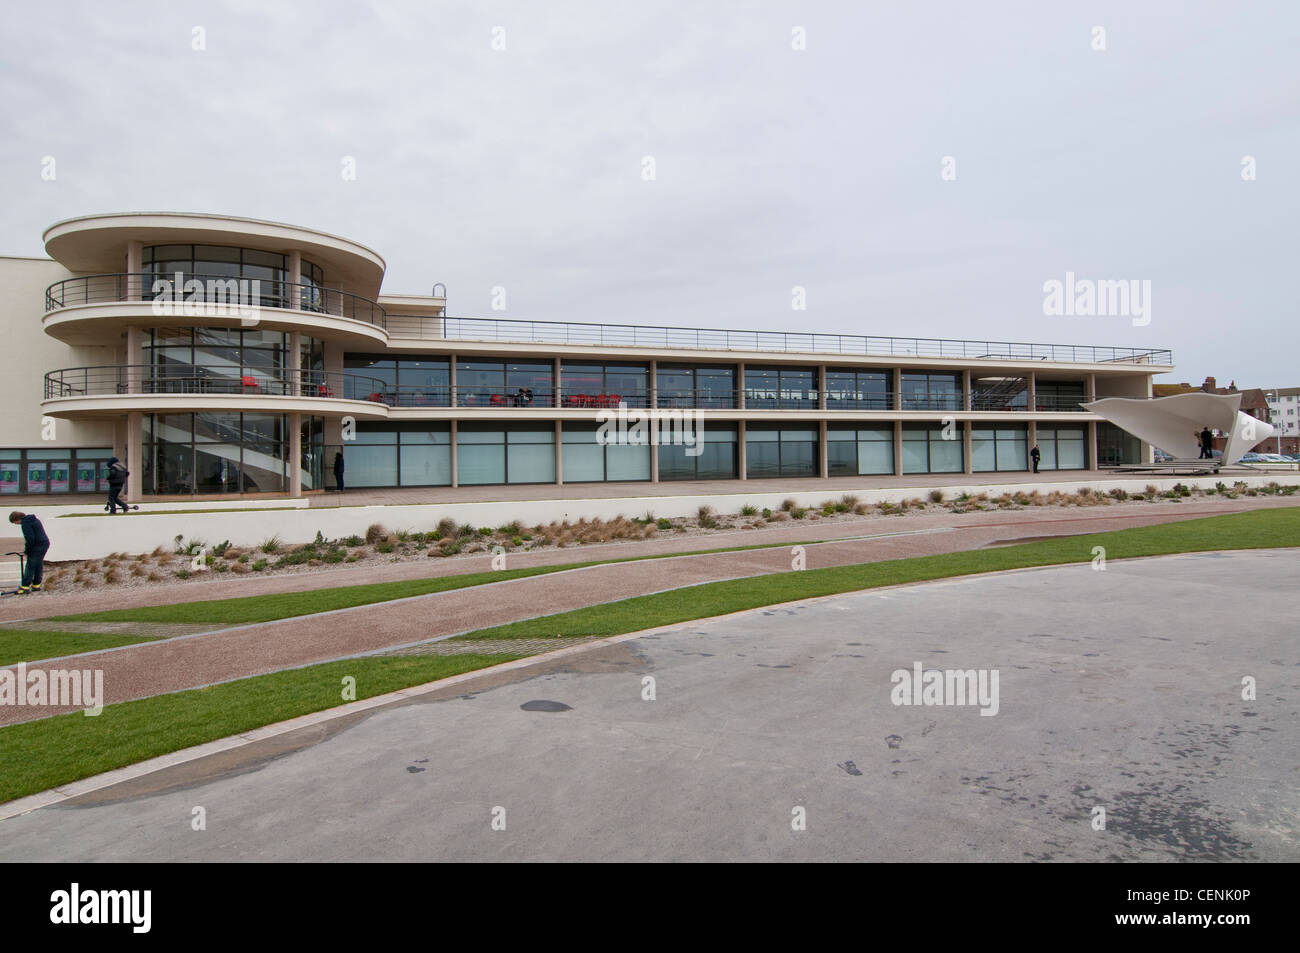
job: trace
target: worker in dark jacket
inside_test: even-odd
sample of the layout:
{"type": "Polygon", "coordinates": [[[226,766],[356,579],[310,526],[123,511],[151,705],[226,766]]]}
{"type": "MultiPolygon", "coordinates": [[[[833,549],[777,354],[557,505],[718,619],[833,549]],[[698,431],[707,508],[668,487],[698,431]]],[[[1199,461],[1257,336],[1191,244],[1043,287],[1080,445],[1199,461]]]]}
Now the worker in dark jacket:
{"type": "Polygon", "coordinates": [[[345,467],[344,458],[342,452],[336,452],[333,464],[333,471],[335,476],[337,491],[344,491],[344,477],[345,467]]]}
{"type": "Polygon", "coordinates": [[[1201,446],[1200,459],[1213,459],[1213,436],[1208,426],[1203,428],[1199,435],[1199,438],[1201,446]]]}
{"type": "Polygon", "coordinates": [[[20,524],[24,536],[26,561],[18,594],[27,594],[42,589],[44,557],[49,548],[50,542],[41,522],[35,515],[15,511],[10,514],[9,520],[13,524],[20,524]]]}
{"type": "Polygon", "coordinates": [[[127,469],[115,456],[109,458],[107,467],[108,471],[107,476],[109,487],[109,492],[107,508],[110,513],[115,515],[119,506],[123,512],[128,512],[128,506],[121,500],[120,495],[129,474],[127,469]]]}
{"type": "Polygon", "coordinates": [[[1032,473],[1039,473],[1039,468],[1041,456],[1041,452],[1038,445],[1035,443],[1030,451],[1030,455],[1032,463],[1032,473]]]}

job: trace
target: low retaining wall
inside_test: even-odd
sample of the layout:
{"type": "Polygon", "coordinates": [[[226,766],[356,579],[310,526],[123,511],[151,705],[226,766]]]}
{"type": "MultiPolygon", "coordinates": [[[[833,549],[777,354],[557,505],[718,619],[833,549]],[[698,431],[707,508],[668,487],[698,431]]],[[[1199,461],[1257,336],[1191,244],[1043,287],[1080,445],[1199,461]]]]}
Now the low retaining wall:
{"type": "Polygon", "coordinates": [[[657,517],[691,517],[706,503],[719,513],[737,513],[744,504],[779,509],[785,499],[794,499],[798,505],[812,508],[848,493],[868,504],[927,497],[931,490],[940,489],[947,501],[962,493],[998,495],[1013,492],[1072,493],[1085,487],[1105,492],[1118,488],[1135,494],[1151,484],[1164,492],[1179,482],[1191,487],[1213,488],[1219,481],[1257,487],[1273,482],[1300,485],[1300,473],[1273,473],[1261,476],[1154,477],[1146,474],[1130,478],[1055,482],[978,483],[911,487],[856,487],[846,480],[832,488],[803,491],[778,490],[687,496],[644,496],[596,499],[567,499],[327,507],[307,508],[302,501],[259,501],[261,506],[231,503],[224,510],[214,503],[199,513],[181,512],[194,504],[147,504],[140,512],[109,517],[99,505],[30,507],[42,520],[52,541],[49,561],[101,558],[112,552],[145,553],[159,545],[172,550],[177,534],[211,544],[227,540],[240,547],[255,546],[275,534],[289,544],[311,541],[319,530],[327,539],[364,534],[370,525],[379,522],[390,530],[432,530],[443,517],[477,526],[499,526],[516,519],[527,525],[584,518],[640,517],[651,511],[657,517]]]}

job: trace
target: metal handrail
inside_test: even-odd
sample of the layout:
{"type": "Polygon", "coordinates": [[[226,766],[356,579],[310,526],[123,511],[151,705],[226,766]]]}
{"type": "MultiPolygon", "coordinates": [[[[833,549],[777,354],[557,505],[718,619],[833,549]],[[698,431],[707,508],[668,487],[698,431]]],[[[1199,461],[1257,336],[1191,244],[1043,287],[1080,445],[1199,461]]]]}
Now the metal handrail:
{"type": "Polygon", "coordinates": [[[377,303],[361,296],[335,289],[274,279],[258,279],[197,273],[181,273],[182,288],[176,292],[175,273],[168,275],[123,273],[82,276],[54,282],[45,291],[45,313],[79,305],[133,301],[162,305],[165,292],[176,299],[170,305],[178,315],[186,314],[186,305],[219,307],[246,306],[257,308],[278,308],[354,319],[383,328],[386,323],[386,311],[377,303]],[[198,290],[185,291],[185,283],[196,281],[202,285],[201,296],[198,290]],[[156,283],[165,283],[166,288],[158,288],[156,283]]]}
{"type": "Polygon", "coordinates": [[[435,330],[427,335],[423,326],[410,336],[394,327],[394,336],[431,337],[523,343],[544,343],[672,349],[730,350],[975,359],[1041,360],[1071,363],[1116,363],[1172,364],[1171,350],[1030,343],[873,336],[794,332],[745,331],[664,326],[617,325],[577,322],[559,322],[449,316],[424,318],[435,330]]]}
{"type": "Polygon", "coordinates": [[[268,374],[261,369],[224,365],[108,365],[56,369],[44,374],[44,399],[63,399],[75,397],[138,394],[170,394],[276,396],[370,400],[385,391],[386,384],[380,379],[358,375],[310,370],[299,371],[283,370],[276,374],[268,374]]]}

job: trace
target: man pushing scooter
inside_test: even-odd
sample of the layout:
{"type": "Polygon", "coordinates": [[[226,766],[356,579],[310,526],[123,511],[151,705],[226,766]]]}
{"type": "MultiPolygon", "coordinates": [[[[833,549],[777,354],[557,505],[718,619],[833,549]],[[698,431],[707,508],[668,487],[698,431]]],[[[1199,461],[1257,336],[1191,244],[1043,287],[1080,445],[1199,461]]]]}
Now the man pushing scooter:
{"type": "Polygon", "coordinates": [[[120,495],[129,475],[127,468],[114,456],[109,458],[107,478],[109,485],[109,492],[108,499],[105,509],[113,515],[117,513],[119,506],[122,512],[129,512],[133,507],[122,500],[120,495]]]}
{"type": "Polygon", "coordinates": [[[11,523],[20,525],[23,533],[25,546],[24,551],[25,561],[18,595],[42,590],[44,557],[50,546],[50,541],[40,520],[33,514],[26,514],[20,511],[13,511],[8,518],[11,523]]]}

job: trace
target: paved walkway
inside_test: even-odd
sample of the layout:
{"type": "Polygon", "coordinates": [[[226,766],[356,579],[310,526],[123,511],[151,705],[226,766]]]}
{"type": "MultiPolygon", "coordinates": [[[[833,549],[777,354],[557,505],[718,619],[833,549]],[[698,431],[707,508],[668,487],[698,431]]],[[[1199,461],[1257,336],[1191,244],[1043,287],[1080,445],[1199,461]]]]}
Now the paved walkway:
{"type": "Polygon", "coordinates": [[[1294,862],[1300,859],[1295,777],[1300,765],[1300,688],[1294,673],[1294,550],[1175,556],[1113,564],[1103,573],[1078,565],[940,581],[878,592],[847,594],[671,627],[508,672],[488,671],[438,690],[184,762],[0,822],[0,861],[585,861],[1294,862]],[[982,705],[902,706],[892,704],[894,670],[998,671],[996,716],[981,715],[982,705]],[[1259,679],[1259,701],[1241,700],[1243,673],[1259,679]],[[196,805],[206,809],[207,829],[195,832],[188,821],[196,805]],[[642,696],[645,676],[655,679],[655,701],[642,696]],[[807,829],[793,830],[794,809],[802,808],[807,829]],[[1092,828],[1097,807],[1105,810],[1105,829],[1092,828]],[[1249,621],[1242,612],[1242,592],[1250,593],[1249,621]]]}
{"type": "MultiPolygon", "coordinates": [[[[110,704],[283,669],[388,649],[486,627],[700,583],[790,571],[791,553],[784,548],[694,555],[597,566],[542,576],[510,580],[403,600],[141,644],[28,666],[29,670],[72,667],[103,670],[106,702],[110,704]]],[[[807,569],[975,549],[1008,539],[1074,535],[1204,516],[1286,502],[1269,498],[1198,505],[1145,504],[1064,510],[1051,508],[867,520],[859,529],[888,535],[826,541],[806,549],[807,569]]],[[[31,720],[71,709],[5,707],[0,708],[0,724],[31,720]]],[[[740,534],[748,542],[780,543],[779,535],[793,533],[795,539],[808,540],[811,535],[782,527],[769,536],[763,530],[740,534]]],[[[571,562],[573,551],[536,555],[571,562]]],[[[1091,553],[1081,551],[1080,561],[1089,561],[1091,553]]]]}

